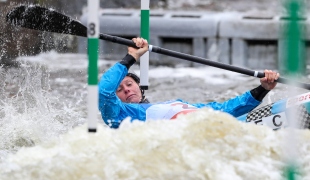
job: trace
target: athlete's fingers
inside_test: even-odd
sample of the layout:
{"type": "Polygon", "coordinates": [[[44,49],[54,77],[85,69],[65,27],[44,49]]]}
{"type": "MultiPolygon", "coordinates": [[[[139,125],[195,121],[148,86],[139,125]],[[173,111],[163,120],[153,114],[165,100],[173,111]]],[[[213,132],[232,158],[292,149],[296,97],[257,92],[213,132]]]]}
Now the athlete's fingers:
{"type": "Polygon", "coordinates": [[[264,73],[265,73],[266,81],[270,83],[272,83],[279,78],[279,73],[269,70],[265,70],[264,73]]]}
{"type": "Polygon", "coordinates": [[[140,38],[139,41],[139,45],[140,49],[142,46],[143,48],[144,42],[143,38],[140,38]]]}
{"type": "Polygon", "coordinates": [[[270,76],[269,70],[265,69],[264,71],[265,77],[265,81],[268,82],[269,82],[270,76]]]}
{"type": "Polygon", "coordinates": [[[280,74],[278,73],[276,73],[276,77],[275,80],[277,80],[280,76],[280,74]]]}
{"type": "Polygon", "coordinates": [[[137,39],[137,38],[133,38],[132,40],[136,45],[137,39]]]}

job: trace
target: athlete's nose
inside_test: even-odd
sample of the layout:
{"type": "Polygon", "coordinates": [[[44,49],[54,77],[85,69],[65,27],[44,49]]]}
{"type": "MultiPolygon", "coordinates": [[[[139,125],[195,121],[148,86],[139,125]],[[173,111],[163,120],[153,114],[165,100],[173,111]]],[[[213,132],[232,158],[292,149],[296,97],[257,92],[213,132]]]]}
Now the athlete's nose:
{"type": "Polygon", "coordinates": [[[130,90],[128,87],[124,87],[124,91],[126,95],[130,90]]]}

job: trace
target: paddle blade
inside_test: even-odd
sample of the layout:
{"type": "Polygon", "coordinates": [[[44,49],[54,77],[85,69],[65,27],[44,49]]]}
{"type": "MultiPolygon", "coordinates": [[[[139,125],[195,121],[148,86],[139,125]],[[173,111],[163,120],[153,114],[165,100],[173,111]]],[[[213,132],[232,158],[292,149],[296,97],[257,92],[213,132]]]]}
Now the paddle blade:
{"type": "Polygon", "coordinates": [[[35,30],[51,32],[74,35],[80,36],[87,37],[87,29],[84,25],[77,21],[72,19],[67,16],[57,12],[52,9],[48,9],[43,7],[32,5],[26,6],[28,5],[21,5],[14,8],[7,14],[6,19],[7,22],[13,25],[35,30]]]}

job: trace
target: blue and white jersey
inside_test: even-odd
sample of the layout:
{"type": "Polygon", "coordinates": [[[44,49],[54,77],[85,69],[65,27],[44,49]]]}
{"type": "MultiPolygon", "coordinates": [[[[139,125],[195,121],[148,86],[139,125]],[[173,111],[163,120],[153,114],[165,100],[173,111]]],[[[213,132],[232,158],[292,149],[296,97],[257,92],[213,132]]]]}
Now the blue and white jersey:
{"type": "Polygon", "coordinates": [[[207,107],[224,112],[228,113],[236,117],[244,114],[250,111],[259,105],[261,102],[257,100],[253,97],[249,91],[248,91],[241,95],[221,103],[217,102],[204,103],[190,104],[180,99],[169,101],[157,103],[142,104],[134,103],[125,103],[120,100],[116,95],[116,91],[122,80],[124,79],[128,72],[128,70],[123,64],[117,63],[106,71],[103,75],[99,83],[99,109],[101,113],[102,118],[106,124],[113,128],[118,128],[121,122],[127,117],[131,117],[132,120],[139,120],[144,121],[147,119],[174,119],[178,114],[182,114],[186,113],[191,112],[200,108],[207,107]]]}
{"type": "Polygon", "coordinates": [[[198,108],[189,104],[183,102],[179,100],[174,100],[176,101],[169,101],[151,105],[150,107],[146,109],[146,119],[150,120],[163,119],[174,119],[180,114],[186,114],[190,112],[196,111],[198,108]]]}

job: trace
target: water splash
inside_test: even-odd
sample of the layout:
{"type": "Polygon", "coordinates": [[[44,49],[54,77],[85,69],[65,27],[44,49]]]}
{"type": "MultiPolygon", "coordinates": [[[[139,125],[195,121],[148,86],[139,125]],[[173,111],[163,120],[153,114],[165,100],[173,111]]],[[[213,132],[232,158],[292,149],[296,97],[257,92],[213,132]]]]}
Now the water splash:
{"type": "MultiPolygon", "coordinates": [[[[280,145],[285,130],[281,131],[273,131],[266,127],[240,123],[229,115],[208,109],[205,109],[191,114],[182,116],[175,121],[166,120],[130,123],[125,123],[116,131],[100,125],[97,133],[87,133],[87,126],[83,125],[55,139],[30,148],[23,148],[14,155],[9,156],[0,166],[0,179],[56,179],[102,179],[169,179],[173,178],[186,179],[282,179],[281,169],[285,166],[280,156],[284,153],[280,145]]],[[[300,130],[301,142],[296,148],[304,159],[301,164],[305,170],[300,174],[301,179],[306,179],[310,177],[309,168],[309,157],[310,146],[309,142],[310,132],[306,130],[300,130]]]]}
{"type": "MultiPolygon", "coordinates": [[[[103,125],[99,114],[98,132],[94,134],[87,133],[86,116],[86,70],[87,64],[86,57],[73,54],[61,55],[53,52],[33,57],[20,57],[21,68],[0,69],[0,98],[0,131],[1,135],[0,148],[0,179],[95,179],[227,179],[280,179],[283,175],[281,170],[285,164],[281,158],[284,153],[280,144],[284,137],[285,130],[275,131],[264,127],[248,124],[243,124],[226,114],[209,110],[203,110],[186,116],[182,116],[175,121],[167,120],[129,123],[127,119],[118,130],[112,130],[103,125]]],[[[309,130],[298,130],[301,139],[296,148],[302,158],[300,163],[302,167],[299,176],[303,179],[309,179],[310,168],[309,163],[310,157],[309,130]]],[[[156,98],[156,91],[175,93],[175,88],[165,89],[175,82],[167,77],[167,86],[152,88],[155,92],[148,92],[156,98]]],[[[112,62],[100,61],[101,69],[105,70],[111,66],[112,62]]],[[[191,101],[192,95],[188,94],[189,88],[179,88],[178,92],[186,91],[185,98],[191,101]]],[[[189,85],[192,79],[182,78],[182,83],[185,87],[189,85]]],[[[172,97],[161,93],[161,97],[167,100],[172,97]]],[[[247,89],[251,86],[243,82],[243,88],[247,89]]],[[[223,92],[217,94],[217,98],[223,98],[223,92]]],[[[237,92],[233,87],[229,94],[237,92]]]]}
{"type": "Polygon", "coordinates": [[[16,152],[22,147],[34,146],[66,132],[84,121],[83,114],[76,110],[76,106],[70,105],[72,106],[64,105],[63,102],[58,97],[54,97],[50,92],[49,77],[49,72],[43,65],[27,63],[23,62],[20,68],[9,68],[7,69],[1,68],[0,93],[1,100],[0,101],[0,132],[2,136],[0,144],[1,154],[0,152],[1,161],[6,154],[16,152]]]}

